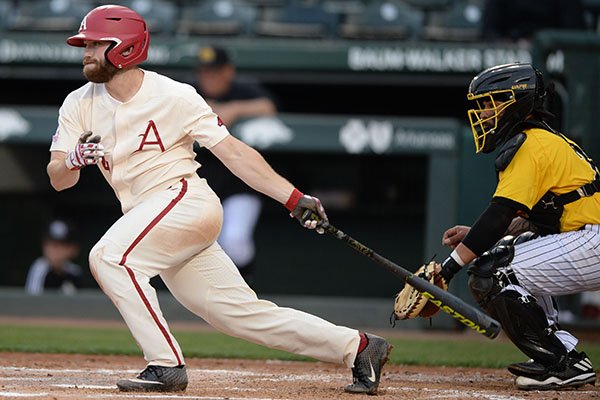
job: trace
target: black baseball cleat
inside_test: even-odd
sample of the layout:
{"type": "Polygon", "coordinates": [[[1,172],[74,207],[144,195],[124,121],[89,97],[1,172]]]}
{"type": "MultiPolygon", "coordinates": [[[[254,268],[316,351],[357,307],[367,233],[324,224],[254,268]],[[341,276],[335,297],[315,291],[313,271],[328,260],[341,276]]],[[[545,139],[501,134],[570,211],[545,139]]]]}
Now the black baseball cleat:
{"type": "Polygon", "coordinates": [[[519,376],[514,380],[519,390],[560,390],[568,388],[576,388],[588,384],[594,385],[596,380],[596,376],[590,360],[584,352],[579,353],[573,350],[567,359],[565,366],[560,369],[549,368],[536,376],[533,374],[527,374],[527,376],[519,376]]]}
{"type": "Polygon", "coordinates": [[[188,379],[185,365],[173,367],[168,367],[153,365],[148,365],[136,378],[122,379],[117,382],[117,386],[120,391],[127,392],[171,392],[184,391],[188,383],[188,379]]]}
{"type": "Polygon", "coordinates": [[[381,371],[388,358],[389,354],[393,347],[384,339],[378,336],[370,334],[365,334],[368,341],[367,346],[357,355],[352,369],[353,383],[345,387],[345,392],[351,393],[376,395],[380,379],[381,371]]]}
{"type": "Polygon", "coordinates": [[[537,377],[546,372],[548,368],[542,364],[537,362],[530,358],[528,361],[510,364],[507,368],[509,372],[516,376],[537,377]]]}

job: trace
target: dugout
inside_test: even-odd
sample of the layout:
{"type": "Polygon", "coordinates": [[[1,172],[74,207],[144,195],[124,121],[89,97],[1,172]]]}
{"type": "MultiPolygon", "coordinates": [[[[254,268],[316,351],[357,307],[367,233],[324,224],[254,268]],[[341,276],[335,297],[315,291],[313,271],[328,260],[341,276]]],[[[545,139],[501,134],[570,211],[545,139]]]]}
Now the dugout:
{"type": "MultiPolygon", "coordinates": [[[[449,251],[440,246],[442,230],[457,223],[470,224],[484,207],[494,187],[493,157],[476,157],[464,110],[466,88],[471,77],[487,66],[519,60],[547,66],[553,77],[566,83],[560,105],[568,110],[564,124],[579,124],[573,132],[584,132],[584,144],[598,160],[597,123],[598,37],[588,34],[548,34],[548,40],[541,35],[532,52],[515,46],[453,43],[278,40],[251,40],[247,38],[221,38],[215,42],[230,50],[242,74],[262,80],[281,100],[282,110],[278,118],[288,130],[265,141],[256,137],[254,144],[277,169],[305,191],[322,197],[333,224],[402,266],[414,269],[432,257],[443,258],[449,251]],[[558,48],[564,56],[563,68],[553,55],[558,48]]],[[[24,282],[25,270],[37,253],[39,233],[45,221],[57,213],[72,213],[83,221],[82,240],[90,247],[121,213],[111,190],[94,168],[86,170],[78,187],[57,194],[50,189],[45,175],[49,138],[55,129],[58,106],[68,92],[82,84],[78,49],[64,47],[64,37],[50,34],[43,39],[23,33],[8,33],[0,38],[0,199],[1,204],[0,249],[5,256],[6,273],[1,276],[0,286],[20,286],[24,282]]],[[[276,202],[267,200],[257,233],[258,292],[270,293],[391,298],[399,288],[399,282],[386,271],[332,237],[321,237],[299,227],[276,202]]],[[[155,39],[147,68],[187,81],[191,75],[196,51],[207,42],[198,38],[179,42],[165,37],[155,39]]],[[[472,302],[465,285],[453,285],[464,300],[472,302]]],[[[243,124],[232,128],[236,135],[244,136],[243,124]]],[[[79,262],[87,265],[84,253],[79,262]]]]}

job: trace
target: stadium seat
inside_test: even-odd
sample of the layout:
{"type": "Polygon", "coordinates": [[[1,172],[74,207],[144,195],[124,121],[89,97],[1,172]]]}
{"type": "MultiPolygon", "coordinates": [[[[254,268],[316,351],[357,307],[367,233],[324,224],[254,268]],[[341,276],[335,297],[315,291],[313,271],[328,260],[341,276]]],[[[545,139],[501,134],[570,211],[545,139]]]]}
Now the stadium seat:
{"type": "Polygon", "coordinates": [[[177,33],[184,35],[215,35],[219,36],[236,35],[248,35],[253,33],[255,21],[258,14],[257,7],[242,0],[209,0],[192,4],[186,4],[181,7],[180,14],[181,15],[177,25],[177,33]]]}
{"type": "Polygon", "coordinates": [[[424,15],[423,11],[409,6],[403,2],[388,0],[380,0],[369,3],[363,12],[354,14],[348,14],[345,19],[344,23],[340,25],[339,32],[340,37],[351,39],[380,40],[417,39],[421,37],[422,28],[424,20],[424,15]]]}
{"type": "Polygon", "coordinates": [[[330,12],[339,14],[356,13],[363,12],[366,6],[366,0],[323,0],[323,8],[330,12]]]}
{"type": "Polygon", "coordinates": [[[600,0],[582,0],[582,4],[584,9],[586,21],[590,30],[593,31],[600,32],[600,0]]]}
{"type": "Polygon", "coordinates": [[[285,4],[287,0],[246,0],[248,3],[259,7],[264,7],[281,6],[285,4]]]}
{"type": "Polygon", "coordinates": [[[319,0],[309,1],[295,0],[291,0],[284,6],[265,10],[262,20],[257,23],[256,33],[263,36],[282,37],[311,38],[321,38],[334,36],[339,19],[339,15],[329,11],[324,7],[323,1],[319,0]]]}
{"type": "Polygon", "coordinates": [[[455,0],[450,8],[446,10],[431,11],[423,31],[423,36],[425,40],[471,42],[481,40],[481,22],[484,0],[455,0]]]}
{"type": "Polygon", "coordinates": [[[21,0],[16,3],[14,11],[6,18],[6,29],[14,31],[70,32],[77,31],[84,16],[97,5],[90,0],[50,0],[46,1],[32,0],[21,0]]]}
{"type": "Polygon", "coordinates": [[[130,0],[128,1],[120,2],[119,4],[129,7],[141,15],[145,20],[151,33],[167,34],[171,34],[175,32],[177,17],[178,19],[178,7],[174,2],[166,0],[130,0]]]}
{"type": "Polygon", "coordinates": [[[13,10],[13,6],[11,2],[6,1],[4,2],[0,2],[0,31],[4,30],[6,28],[7,20],[9,16],[13,10]]]}
{"type": "Polygon", "coordinates": [[[428,11],[433,10],[438,10],[445,9],[451,6],[455,0],[405,0],[408,4],[414,7],[419,9],[428,11]]]}

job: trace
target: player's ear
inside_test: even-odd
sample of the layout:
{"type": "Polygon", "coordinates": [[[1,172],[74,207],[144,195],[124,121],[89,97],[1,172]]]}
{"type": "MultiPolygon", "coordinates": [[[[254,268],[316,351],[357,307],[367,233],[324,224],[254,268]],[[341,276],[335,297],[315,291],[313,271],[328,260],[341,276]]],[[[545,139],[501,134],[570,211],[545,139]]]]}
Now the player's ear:
{"type": "Polygon", "coordinates": [[[121,55],[123,55],[125,57],[129,56],[133,51],[133,46],[131,46],[128,48],[122,52],[121,51],[121,55]]]}

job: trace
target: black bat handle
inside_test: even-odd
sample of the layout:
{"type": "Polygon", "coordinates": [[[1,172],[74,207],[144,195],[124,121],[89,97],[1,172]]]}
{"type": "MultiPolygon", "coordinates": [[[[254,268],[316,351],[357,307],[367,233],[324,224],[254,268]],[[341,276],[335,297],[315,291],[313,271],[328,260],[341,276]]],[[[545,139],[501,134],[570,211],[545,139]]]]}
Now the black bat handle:
{"type": "Polygon", "coordinates": [[[463,300],[413,274],[412,273],[373,251],[372,249],[364,245],[335,227],[327,221],[321,221],[319,224],[326,232],[345,242],[357,251],[360,252],[416,288],[424,296],[431,302],[463,324],[491,339],[497,337],[501,330],[501,325],[494,319],[464,302],[463,300]]]}

